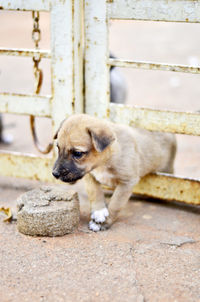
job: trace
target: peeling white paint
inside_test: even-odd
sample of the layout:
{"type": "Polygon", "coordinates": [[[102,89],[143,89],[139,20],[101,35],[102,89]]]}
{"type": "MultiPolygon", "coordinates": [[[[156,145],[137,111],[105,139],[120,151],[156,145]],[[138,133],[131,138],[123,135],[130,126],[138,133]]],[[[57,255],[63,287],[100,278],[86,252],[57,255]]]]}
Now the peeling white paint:
{"type": "Polygon", "coordinates": [[[10,113],[27,115],[31,115],[43,117],[51,117],[50,103],[51,97],[52,96],[43,96],[22,94],[0,93],[0,112],[6,113],[10,113]]]}
{"type": "Polygon", "coordinates": [[[135,0],[116,0],[107,3],[108,17],[112,19],[121,19],[140,20],[163,21],[186,22],[200,22],[200,1],[182,0],[139,0],[141,1],[135,0]]]}
{"type": "Polygon", "coordinates": [[[109,70],[107,64],[108,51],[107,30],[106,4],[106,0],[86,0],[85,3],[85,89],[86,109],[86,113],[100,117],[105,118],[107,117],[108,108],[109,104],[109,70]]]}
{"type": "Polygon", "coordinates": [[[35,10],[42,11],[48,11],[50,10],[51,0],[44,0],[46,1],[40,0],[4,0],[0,0],[0,5],[1,9],[10,10],[18,10],[31,11],[35,10]]]}

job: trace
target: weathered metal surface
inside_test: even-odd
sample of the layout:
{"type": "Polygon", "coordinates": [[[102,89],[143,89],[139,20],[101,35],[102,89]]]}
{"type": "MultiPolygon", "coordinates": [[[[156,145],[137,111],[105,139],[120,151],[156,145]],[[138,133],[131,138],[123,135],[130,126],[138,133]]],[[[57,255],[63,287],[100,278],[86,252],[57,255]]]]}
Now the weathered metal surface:
{"type": "MultiPolygon", "coordinates": [[[[194,204],[200,204],[200,181],[198,180],[180,178],[168,175],[160,174],[156,175],[149,175],[143,178],[138,185],[135,186],[132,193],[144,195],[167,200],[174,200],[187,203],[194,204]]],[[[5,176],[9,176],[27,178],[43,181],[56,182],[56,180],[52,177],[51,172],[53,163],[53,159],[47,158],[40,158],[35,156],[25,155],[14,153],[13,154],[7,153],[0,153],[0,174],[5,176]]]]}
{"type": "Polygon", "coordinates": [[[50,104],[51,96],[42,96],[32,95],[22,94],[0,93],[0,112],[6,113],[10,113],[28,115],[32,114],[31,115],[43,117],[50,117],[51,115],[51,111],[50,104]]]}
{"type": "MultiPolygon", "coordinates": [[[[156,110],[119,105],[111,103],[108,107],[108,75],[109,65],[156,70],[183,72],[198,74],[200,73],[200,67],[187,66],[146,62],[123,61],[114,59],[108,59],[108,26],[105,21],[111,19],[154,20],[185,22],[200,22],[200,1],[180,0],[181,1],[167,0],[143,0],[139,1],[135,0],[108,0],[105,7],[105,1],[88,1],[85,1],[85,36],[86,40],[85,55],[86,110],[87,113],[101,117],[108,117],[113,121],[119,123],[123,123],[152,130],[195,135],[200,135],[200,114],[196,113],[175,112],[156,110]]],[[[193,204],[200,204],[200,180],[192,180],[160,175],[158,176],[153,175],[143,178],[141,181],[134,189],[134,193],[171,200],[175,200],[193,204]]]]}
{"type": "Polygon", "coordinates": [[[43,158],[32,155],[27,155],[19,153],[12,153],[0,152],[0,174],[4,176],[9,176],[25,178],[36,180],[47,181],[55,182],[52,175],[51,172],[53,164],[53,159],[49,158],[43,158]]]}
{"type": "Polygon", "coordinates": [[[117,123],[122,123],[147,129],[153,131],[160,131],[176,133],[192,135],[200,135],[200,114],[198,113],[177,112],[156,110],[151,109],[120,105],[118,104],[110,104],[110,119],[117,123]]]}
{"type": "MultiPolygon", "coordinates": [[[[154,198],[158,198],[163,200],[174,201],[182,202],[195,205],[200,205],[200,180],[194,179],[176,177],[172,175],[161,173],[155,174],[150,174],[142,178],[138,184],[133,187],[133,194],[137,194],[154,198]]],[[[113,191],[113,188],[107,187],[108,186],[103,186],[104,189],[111,191],[113,191]]]]}
{"type": "Polygon", "coordinates": [[[163,21],[188,22],[200,22],[200,1],[198,0],[150,0],[152,1],[146,0],[125,0],[127,1],[121,0],[115,0],[111,1],[107,1],[107,5],[108,17],[112,19],[125,19],[140,20],[163,21]]]}
{"type": "MultiPolygon", "coordinates": [[[[77,14],[74,22],[74,7],[78,11],[81,2],[76,0],[74,5],[74,1],[58,1],[54,0],[50,1],[45,1],[33,0],[28,1],[18,0],[8,2],[8,1],[0,0],[0,8],[12,10],[29,10],[33,11],[50,10],[51,24],[51,51],[24,49],[1,49],[0,54],[5,55],[26,56],[30,57],[51,58],[52,84],[52,95],[47,97],[32,95],[25,95],[4,93],[0,94],[0,112],[6,112],[20,114],[27,114],[35,116],[52,117],[53,133],[63,119],[74,112],[74,96],[75,92],[74,83],[74,62],[76,57],[76,73],[80,65],[79,57],[81,46],[81,20],[78,20],[80,13],[77,14]],[[79,38],[74,41],[74,27],[79,26],[76,30],[77,35],[79,30],[79,38]],[[75,44],[78,50],[74,53],[75,44]]],[[[53,163],[51,159],[40,158],[33,156],[26,156],[18,154],[0,154],[0,173],[3,175],[9,175],[46,181],[55,181],[51,176],[51,171],[53,163]]],[[[79,94],[79,111],[83,110],[83,103],[80,97],[80,90],[82,94],[81,79],[78,84],[80,89],[79,94]]]]}
{"type": "Polygon", "coordinates": [[[74,0],[74,11],[73,9],[74,15],[73,14],[74,24],[74,112],[76,113],[80,113],[84,112],[84,106],[83,85],[83,1],[81,0],[74,0]]]}
{"type": "MultiPolygon", "coordinates": [[[[160,173],[156,174],[150,174],[142,178],[138,184],[134,186],[133,190],[133,194],[136,194],[160,199],[170,201],[175,201],[182,202],[195,205],[200,205],[200,180],[187,178],[175,177],[176,176],[160,173]]],[[[112,190],[114,189],[104,186],[104,189],[112,190]]]]}
{"type": "Polygon", "coordinates": [[[10,49],[4,48],[0,48],[0,55],[16,56],[23,57],[29,57],[40,56],[40,58],[46,58],[50,59],[51,58],[51,54],[50,51],[46,50],[42,50],[28,49],[16,49],[14,48],[10,49]]]}
{"type": "Polygon", "coordinates": [[[123,67],[130,68],[135,68],[147,70],[157,70],[164,71],[181,72],[188,73],[199,74],[200,72],[200,67],[196,67],[184,65],[167,64],[150,62],[143,62],[129,61],[114,59],[109,59],[107,63],[111,66],[123,67]]]}
{"type": "Polygon", "coordinates": [[[108,49],[107,32],[106,7],[106,0],[95,0],[91,1],[87,0],[85,2],[85,90],[86,108],[85,106],[86,113],[97,116],[105,118],[107,117],[109,102],[109,73],[107,65],[108,49]]]}
{"type": "Polygon", "coordinates": [[[200,180],[196,180],[177,177],[161,174],[156,175],[148,175],[143,178],[138,185],[135,186],[132,193],[144,195],[152,197],[171,201],[176,200],[176,201],[183,202],[196,205],[200,204],[200,180]]]}
{"type": "Polygon", "coordinates": [[[51,110],[52,108],[53,131],[55,132],[59,126],[61,121],[65,118],[70,115],[74,112],[74,83],[73,79],[74,73],[74,42],[73,9],[72,0],[66,1],[53,1],[52,4],[50,17],[51,23],[51,52],[52,56],[51,63],[51,68],[52,75],[51,77],[52,97],[51,110]]]}
{"type": "Polygon", "coordinates": [[[35,10],[42,11],[49,11],[50,9],[50,4],[55,1],[45,0],[6,0],[0,0],[0,9],[10,10],[31,11],[35,10]]]}
{"type": "MultiPolygon", "coordinates": [[[[181,72],[200,73],[200,67],[144,62],[125,61],[109,59],[108,46],[108,23],[109,18],[120,19],[173,21],[182,22],[200,22],[200,0],[176,0],[129,0],[125,1],[119,0],[85,0],[84,24],[85,36],[85,109],[86,113],[113,120],[113,121],[141,127],[151,130],[200,135],[200,115],[196,113],[175,112],[147,109],[113,104],[109,104],[109,65],[114,65],[120,67],[127,67],[181,72]]],[[[50,11],[51,21],[51,51],[26,49],[0,49],[0,55],[26,56],[33,57],[38,55],[42,58],[51,58],[52,82],[52,96],[41,97],[43,96],[11,94],[5,93],[0,95],[0,112],[8,112],[20,114],[28,114],[36,116],[52,117],[53,127],[53,133],[63,119],[75,112],[80,112],[84,111],[83,94],[83,60],[82,51],[83,1],[75,0],[62,1],[52,0],[17,0],[13,1],[0,0],[0,9],[42,11],[50,11]]],[[[143,178],[133,191],[135,193],[170,200],[174,200],[194,204],[200,204],[200,180],[183,179],[166,175],[150,175],[143,178]]],[[[4,175],[34,179],[45,181],[55,182],[51,174],[54,158],[42,158],[19,154],[0,153],[0,174],[4,175]]]]}

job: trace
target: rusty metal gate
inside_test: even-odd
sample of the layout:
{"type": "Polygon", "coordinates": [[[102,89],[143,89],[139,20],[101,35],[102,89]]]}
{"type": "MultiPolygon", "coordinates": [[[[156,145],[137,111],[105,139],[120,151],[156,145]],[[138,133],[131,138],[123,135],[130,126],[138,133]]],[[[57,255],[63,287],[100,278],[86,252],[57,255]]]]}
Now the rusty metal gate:
{"type": "MultiPolygon", "coordinates": [[[[60,1],[54,0],[26,0],[16,0],[12,1],[4,0],[0,0],[0,9],[22,11],[35,11],[33,12],[45,11],[50,13],[51,27],[51,47],[50,51],[34,49],[0,49],[0,55],[35,57],[34,56],[51,59],[51,95],[42,96],[37,94],[29,95],[2,93],[0,95],[0,112],[28,115],[43,117],[47,117],[52,119],[52,134],[57,129],[61,121],[70,114],[83,111],[82,78],[82,49],[81,32],[82,6],[81,1],[77,0],[60,1]]],[[[9,176],[29,178],[44,181],[53,181],[51,174],[52,164],[53,166],[54,155],[50,158],[13,153],[0,153],[0,174],[9,176]]]]}
{"type": "MultiPolygon", "coordinates": [[[[171,0],[106,0],[59,0],[15,0],[11,1],[5,0],[0,0],[0,8],[10,10],[37,11],[49,11],[51,18],[51,51],[36,50],[0,49],[0,54],[32,57],[37,54],[43,57],[51,59],[52,79],[52,91],[51,96],[25,95],[11,94],[6,93],[0,94],[0,112],[31,115],[52,118],[53,132],[58,126],[61,120],[72,113],[83,112],[104,118],[108,118],[115,122],[120,122],[153,130],[194,135],[200,135],[200,115],[196,113],[189,113],[155,110],[115,104],[109,102],[109,68],[112,66],[137,68],[200,74],[200,68],[196,67],[148,62],[123,61],[118,59],[110,59],[108,55],[108,19],[119,19],[188,22],[200,22],[200,1],[182,0],[177,1],[171,0]],[[85,94],[83,96],[83,61],[84,61],[85,94]],[[84,42],[85,56],[83,60],[82,43],[84,27],[84,42]],[[84,16],[84,23],[81,17],[84,16]]],[[[135,193],[144,194],[164,199],[181,201],[194,204],[200,204],[200,180],[187,179],[161,174],[145,176],[134,189],[135,193]]],[[[52,181],[51,170],[54,159],[54,155],[50,158],[31,156],[19,154],[0,153],[0,174],[36,179],[43,181],[52,181]]]]}
{"type": "MultiPolygon", "coordinates": [[[[192,22],[200,22],[200,1],[180,0],[176,1],[172,0],[106,0],[86,0],[84,9],[85,23],[85,77],[86,107],[85,109],[88,114],[95,115],[104,118],[108,118],[115,122],[120,122],[145,128],[149,130],[161,131],[193,135],[200,135],[200,114],[168,111],[163,111],[109,103],[109,68],[112,66],[180,72],[200,74],[200,67],[195,67],[166,64],[158,64],[151,62],[144,62],[126,61],[109,58],[108,41],[108,24],[110,19],[119,19],[159,21],[192,22]]],[[[164,199],[181,201],[194,204],[200,204],[200,181],[196,180],[179,178],[172,176],[161,174],[145,176],[134,189],[134,193],[144,194],[164,199]]]]}

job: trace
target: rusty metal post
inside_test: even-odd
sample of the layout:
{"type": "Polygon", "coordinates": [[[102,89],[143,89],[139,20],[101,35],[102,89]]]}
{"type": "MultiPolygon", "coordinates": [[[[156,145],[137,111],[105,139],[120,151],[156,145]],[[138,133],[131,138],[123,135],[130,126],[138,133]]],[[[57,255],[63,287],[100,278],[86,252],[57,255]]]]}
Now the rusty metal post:
{"type": "Polygon", "coordinates": [[[107,21],[106,0],[92,0],[85,0],[85,15],[84,13],[85,20],[85,85],[86,113],[97,116],[103,118],[107,118],[109,110],[109,69],[107,64],[108,52],[108,26],[107,21]]]}

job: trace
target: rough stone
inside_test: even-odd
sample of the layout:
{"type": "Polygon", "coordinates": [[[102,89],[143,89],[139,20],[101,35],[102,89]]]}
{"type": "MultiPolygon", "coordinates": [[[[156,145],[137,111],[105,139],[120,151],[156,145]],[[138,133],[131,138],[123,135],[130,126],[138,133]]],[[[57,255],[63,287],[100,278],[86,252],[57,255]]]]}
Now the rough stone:
{"type": "Polygon", "coordinates": [[[72,233],[78,226],[80,217],[80,213],[78,196],[76,192],[71,190],[64,190],[60,188],[56,187],[49,187],[45,186],[40,188],[29,191],[20,196],[17,201],[17,225],[18,231],[24,234],[28,235],[51,236],[60,236],[64,235],[68,233],[72,233]]]}

